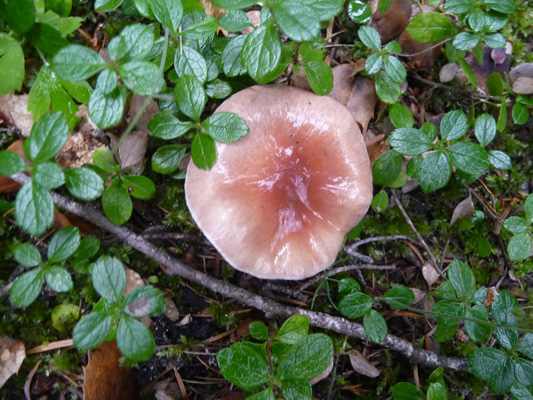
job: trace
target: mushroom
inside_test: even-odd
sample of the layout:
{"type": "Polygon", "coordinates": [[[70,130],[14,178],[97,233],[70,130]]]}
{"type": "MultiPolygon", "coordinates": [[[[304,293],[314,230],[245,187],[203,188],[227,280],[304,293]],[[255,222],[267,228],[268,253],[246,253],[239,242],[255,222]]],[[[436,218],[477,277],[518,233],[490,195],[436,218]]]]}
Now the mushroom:
{"type": "Polygon", "coordinates": [[[274,85],[248,88],[232,96],[218,108],[216,112],[235,112],[248,123],[250,134],[231,144],[217,143],[218,160],[210,171],[198,169],[192,161],[189,165],[185,183],[186,201],[192,216],[204,234],[230,265],[239,270],[264,279],[303,279],[324,270],[334,262],[347,232],[361,220],[369,208],[372,198],[372,180],[369,160],[359,127],[348,109],[331,98],[319,96],[298,88],[274,85]]]}

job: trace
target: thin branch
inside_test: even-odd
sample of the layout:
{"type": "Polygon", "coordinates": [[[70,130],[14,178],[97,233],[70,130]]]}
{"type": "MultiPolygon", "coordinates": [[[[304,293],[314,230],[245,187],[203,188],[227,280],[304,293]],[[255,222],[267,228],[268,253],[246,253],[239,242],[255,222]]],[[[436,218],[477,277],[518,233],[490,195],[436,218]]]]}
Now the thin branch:
{"type": "MultiPolygon", "coordinates": [[[[287,318],[295,314],[306,315],[313,326],[368,341],[362,325],[339,317],[289,306],[285,306],[244,289],[222,281],[196,270],[172,257],[166,251],[159,249],[129,229],[112,224],[101,212],[92,206],[80,204],[54,192],[50,192],[55,204],[65,210],[88,220],[123,240],[129,245],[162,265],[166,268],[165,272],[172,276],[177,275],[183,278],[204,286],[211,291],[233,299],[264,312],[267,318],[287,318]]],[[[411,362],[432,367],[442,366],[449,369],[462,371],[466,370],[467,362],[466,358],[455,358],[443,356],[417,347],[405,340],[388,334],[381,344],[387,348],[397,351],[409,358],[411,362]]],[[[24,185],[30,178],[21,172],[10,178],[24,185]]]]}

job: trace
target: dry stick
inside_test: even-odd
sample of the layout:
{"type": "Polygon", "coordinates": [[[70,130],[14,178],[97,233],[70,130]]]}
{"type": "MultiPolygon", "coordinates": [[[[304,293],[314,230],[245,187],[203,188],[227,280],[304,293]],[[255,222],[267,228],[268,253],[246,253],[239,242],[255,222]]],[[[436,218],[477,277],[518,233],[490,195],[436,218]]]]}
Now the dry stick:
{"type": "MultiPolygon", "coordinates": [[[[336,317],[323,313],[282,305],[251,292],[222,281],[203,273],[179,261],[163,250],[159,249],[129,229],[112,224],[100,211],[93,207],[80,204],[54,192],[50,192],[55,204],[65,210],[88,220],[118,237],[140,252],[166,267],[166,273],[171,276],[176,275],[201,285],[214,292],[236,300],[249,306],[254,307],[264,312],[267,318],[279,317],[286,318],[297,314],[306,315],[313,326],[364,340],[367,340],[362,325],[352,322],[340,317],[336,317]]],[[[467,362],[466,358],[453,358],[444,356],[415,347],[412,343],[392,335],[387,335],[381,344],[387,348],[400,352],[414,363],[422,364],[432,368],[440,366],[454,370],[462,371],[466,370],[467,362]]],[[[19,183],[24,184],[30,178],[22,173],[19,173],[10,177],[19,183]]]]}

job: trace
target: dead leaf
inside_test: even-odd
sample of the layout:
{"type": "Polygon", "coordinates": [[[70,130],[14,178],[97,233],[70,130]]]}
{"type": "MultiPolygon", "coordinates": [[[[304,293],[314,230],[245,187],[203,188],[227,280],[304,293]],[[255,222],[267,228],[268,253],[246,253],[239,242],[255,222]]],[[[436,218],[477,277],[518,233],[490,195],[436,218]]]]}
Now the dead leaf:
{"type": "Polygon", "coordinates": [[[118,153],[120,161],[121,169],[125,169],[136,165],[144,160],[145,155],[148,145],[148,136],[145,132],[139,131],[133,131],[126,139],[123,144],[119,147],[118,153]]]}
{"type": "Polygon", "coordinates": [[[0,389],[4,384],[12,375],[17,374],[23,361],[25,358],[25,347],[23,343],[6,336],[2,336],[0,339],[0,389]]]}
{"type": "Polygon", "coordinates": [[[402,49],[402,54],[414,55],[410,57],[406,57],[407,64],[412,70],[419,71],[430,72],[435,63],[440,56],[442,48],[442,45],[436,45],[436,43],[422,43],[413,39],[405,29],[398,38],[398,42],[402,49]]]}
{"type": "Polygon", "coordinates": [[[348,355],[353,369],[358,373],[365,376],[372,378],[377,378],[380,374],[379,370],[372,365],[369,361],[364,358],[360,352],[354,349],[350,349],[352,350],[347,351],[347,356],[348,355]]]}
{"type": "Polygon", "coordinates": [[[172,321],[176,321],[179,319],[180,315],[179,311],[174,301],[168,297],[166,296],[165,295],[165,299],[167,303],[167,306],[165,310],[164,315],[172,321]]]}
{"type": "MultiPolygon", "coordinates": [[[[126,286],[123,295],[125,298],[130,292],[139,287],[145,286],[144,282],[141,276],[135,271],[129,268],[126,268],[126,278],[127,276],[126,286]]],[[[130,305],[130,311],[139,313],[141,315],[143,314],[147,307],[149,307],[148,300],[145,296],[143,296],[135,302],[130,305]]],[[[139,319],[147,328],[151,325],[151,320],[149,316],[145,315],[139,319]]]]}
{"type": "Polygon", "coordinates": [[[452,81],[455,77],[459,69],[459,68],[458,64],[454,63],[450,63],[443,65],[439,72],[439,78],[440,82],[444,83],[452,81]]]}
{"type": "Polygon", "coordinates": [[[96,348],[89,351],[89,363],[84,369],[84,374],[85,378],[83,387],[84,395],[84,400],[133,400],[138,399],[138,393],[132,369],[128,369],[124,368],[119,365],[119,360],[122,356],[115,342],[104,342],[96,348]]]}
{"type": "Polygon", "coordinates": [[[451,227],[457,220],[462,219],[472,218],[475,214],[475,209],[473,204],[471,195],[470,195],[458,204],[454,209],[450,223],[451,227]]]}
{"type": "Polygon", "coordinates": [[[436,282],[439,277],[439,273],[431,261],[427,261],[423,264],[422,269],[422,274],[427,283],[430,287],[436,282]]]}
{"type": "MultiPolygon", "coordinates": [[[[148,130],[148,125],[155,115],[161,113],[157,102],[152,99],[136,124],[136,130],[143,132],[150,136],[153,134],[148,130]]],[[[129,104],[127,122],[130,123],[143,105],[147,97],[134,94],[131,99],[129,104]]]]}
{"type": "Polygon", "coordinates": [[[512,88],[515,93],[524,95],[528,95],[533,94],[533,63],[525,63],[517,66],[512,69],[509,74],[510,79],[512,83],[512,88]]]}
{"type": "Polygon", "coordinates": [[[219,8],[213,5],[210,0],[199,0],[200,4],[201,3],[204,8],[205,13],[214,17],[218,19],[219,18],[227,11],[224,9],[219,8]]]}
{"type": "Polygon", "coordinates": [[[415,300],[414,298],[413,304],[416,304],[423,300],[426,295],[426,292],[423,291],[415,288],[410,288],[410,289],[413,293],[415,296],[415,300]]]}
{"type": "MultiPolygon", "coordinates": [[[[254,10],[246,13],[250,19],[251,22],[254,27],[258,27],[260,24],[260,11],[256,10],[254,10]]],[[[248,34],[253,32],[255,28],[251,27],[249,27],[241,31],[242,34],[248,34]]]]}
{"type": "Polygon", "coordinates": [[[12,124],[19,129],[22,135],[26,137],[30,135],[33,124],[33,119],[31,114],[27,109],[28,95],[21,95],[7,94],[9,95],[0,96],[0,111],[10,118],[12,124]]]}
{"type": "Polygon", "coordinates": [[[329,376],[333,368],[334,364],[334,356],[332,356],[330,362],[330,363],[326,369],[320,374],[315,377],[311,378],[309,381],[310,384],[313,385],[321,381],[329,376]]]}
{"type": "MultiPolygon", "coordinates": [[[[495,49],[494,50],[484,44],[483,53],[483,60],[482,64],[479,64],[472,53],[469,53],[464,59],[472,68],[476,76],[478,87],[486,93],[488,93],[487,82],[488,78],[492,73],[496,72],[500,74],[505,83],[506,79],[505,74],[509,72],[511,61],[505,53],[505,49],[495,49]]],[[[461,68],[457,74],[456,79],[461,83],[466,84],[467,80],[461,68]]]]}
{"type": "Polygon", "coordinates": [[[408,24],[412,13],[412,4],[411,0],[393,0],[388,10],[384,14],[380,13],[377,4],[377,0],[375,3],[371,26],[372,26],[379,32],[382,42],[386,43],[399,35],[404,31],[408,24]]]}
{"type": "Polygon", "coordinates": [[[168,378],[158,382],[154,385],[153,390],[155,392],[155,396],[156,400],[177,400],[182,398],[180,392],[179,385],[175,382],[171,382],[168,378]]]}

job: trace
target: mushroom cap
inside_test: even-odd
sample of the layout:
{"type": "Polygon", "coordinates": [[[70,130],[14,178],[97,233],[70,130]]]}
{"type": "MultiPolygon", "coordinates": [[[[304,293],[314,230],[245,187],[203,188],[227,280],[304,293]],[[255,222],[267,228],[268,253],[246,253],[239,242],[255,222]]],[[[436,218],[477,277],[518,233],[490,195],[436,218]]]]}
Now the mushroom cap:
{"type": "Polygon", "coordinates": [[[233,268],[261,278],[270,279],[303,279],[324,270],[334,262],[343,243],[346,233],[358,223],[366,213],[372,200],[372,180],[370,162],[358,125],[349,110],[331,98],[319,96],[298,88],[274,85],[250,87],[232,96],[219,107],[216,112],[235,112],[247,122],[250,133],[235,143],[216,143],[218,155],[217,161],[211,171],[201,170],[190,161],[185,183],[186,201],[192,216],[204,234],[233,268]]]}

